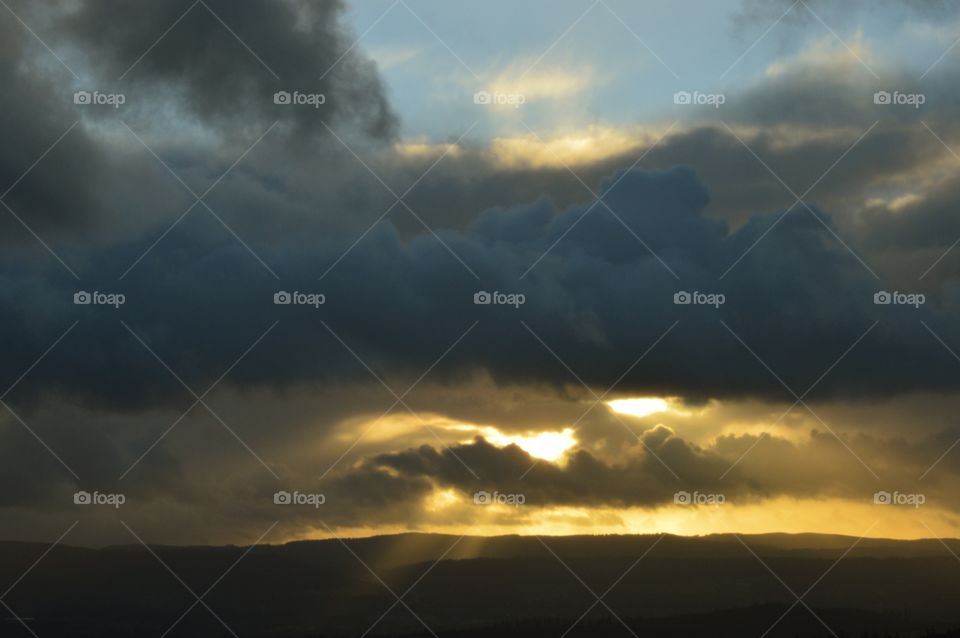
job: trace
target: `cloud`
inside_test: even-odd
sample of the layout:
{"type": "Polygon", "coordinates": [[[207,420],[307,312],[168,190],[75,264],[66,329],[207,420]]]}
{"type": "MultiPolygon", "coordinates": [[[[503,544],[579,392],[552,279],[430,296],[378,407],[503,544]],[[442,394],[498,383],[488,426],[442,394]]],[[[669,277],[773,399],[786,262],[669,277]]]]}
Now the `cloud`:
{"type": "Polygon", "coordinates": [[[189,3],[159,2],[143,8],[121,0],[88,2],[65,18],[65,31],[85,50],[91,52],[91,61],[101,72],[101,77],[114,78],[131,93],[131,100],[162,100],[151,108],[171,106],[223,131],[252,128],[261,130],[274,119],[290,124],[295,137],[324,132],[314,109],[274,104],[275,91],[319,93],[328,97],[323,106],[324,118],[353,121],[373,136],[388,137],[394,133],[395,121],[372,62],[347,51],[349,41],[339,21],[344,5],[338,0],[308,2],[258,0],[242,4],[217,0],[190,7],[189,3]],[[157,26],[177,24],[167,32],[157,33],[157,26]]]}
{"type": "Polygon", "coordinates": [[[606,460],[582,448],[562,464],[535,459],[515,445],[496,447],[479,437],[474,442],[438,449],[430,445],[371,457],[350,472],[357,476],[395,478],[399,483],[425,478],[441,488],[452,487],[468,498],[479,490],[524,494],[528,506],[539,508],[561,507],[616,508],[642,507],[651,509],[673,505],[677,491],[723,494],[730,505],[743,506],[776,498],[837,498],[868,502],[883,485],[892,490],[925,492],[931,505],[954,510],[958,507],[950,492],[957,479],[957,463],[952,461],[941,469],[939,481],[922,485],[917,480],[951,435],[945,432],[908,445],[899,439],[858,436],[842,442],[828,432],[812,431],[799,443],[768,435],[721,436],[706,447],[695,446],[661,425],[638,434],[638,440],[620,450],[614,460],[606,460]],[[883,472],[881,483],[861,464],[861,460],[883,472]],[[850,444],[857,448],[863,459],[849,452],[850,444]]]}
{"type": "MultiPolygon", "coordinates": [[[[0,22],[0,77],[4,83],[0,180],[12,189],[4,199],[27,226],[0,209],[0,331],[9,336],[0,365],[0,392],[14,384],[5,400],[89,482],[110,486],[202,392],[218,383],[216,409],[292,488],[315,480],[367,423],[394,400],[374,375],[400,393],[425,373],[436,384],[424,399],[407,398],[421,413],[457,417],[513,435],[566,428],[596,392],[620,396],[672,396],[700,406],[715,397],[749,404],[750,432],[733,428],[715,442],[709,424],[684,438],[665,428],[645,427],[644,442],[683,476],[744,499],[825,494],[854,499],[865,484],[856,464],[831,436],[759,436],[768,408],[814,388],[807,400],[856,407],[864,400],[955,394],[958,382],[956,261],[946,258],[923,283],[918,275],[957,238],[952,157],[919,120],[954,145],[955,67],[947,60],[921,89],[930,97],[923,111],[882,109],[871,100],[877,89],[921,90],[904,70],[884,69],[879,83],[855,66],[836,64],[837,47],[799,58],[731,95],[722,113],[695,110],[651,150],[664,125],[560,129],[554,134],[459,141],[404,141],[374,64],[350,46],[340,2],[220,2],[147,5],[109,1],[15,6],[81,74],[78,83],[14,20],[0,22]],[[128,92],[126,109],[84,108],[70,101],[74,88],[128,92]],[[328,98],[321,110],[273,104],[275,91],[321,92],[328,98]],[[121,308],[74,305],[73,294],[80,290],[124,293],[121,308]],[[874,305],[880,289],[926,293],[920,308],[874,305]],[[319,308],[272,303],[278,290],[325,294],[319,308]],[[723,294],[722,307],[676,305],[679,290],[723,294]],[[479,290],[523,294],[521,307],[473,304],[479,290]],[[839,160],[800,207],[779,180],[800,194],[839,160]],[[753,445],[753,451],[722,486],[716,477],[753,445]],[[849,153],[852,143],[878,118],[883,121],[849,153]],[[204,208],[191,195],[214,185],[204,208]],[[504,403],[474,409],[491,395],[504,403]]],[[[199,405],[130,477],[130,492],[148,504],[168,497],[172,511],[221,502],[269,501],[276,481],[250,457],[213,416],[199,405]]],[[[329,508],[331,522],[417,524],[420,504],[441,489],[471,493],[463,466],[446,449],[427,447],[409,424],[387,432],[330,478],[345,496],[329,508]]],[[[677,480],[618,424],[590,416],[577,429],[582,449],[564,464],[539,463],[529,476],[531,494],[545,504],[655,507],[670,496],[677,480]]],[[[7,512],[34,514],[77,486],[13,415],[2,413],[2,479],[38,473],[52,477],[2,495],[7,512]]],[[[508,483],[532,462],[522,449],[456,439],[451,447],[493,481],[508,483]]],[[[597,72],[546,70],[517,82],[512,68],[497,89],[555,98],[583,95],[597,72]]],[[[919,407],[890,418],[840,420],[839,429],[908,434],[950,430],[949,406],[932,416],[919,407]]],[[[863,439],[871,464],[914,469],[935,450],[933,436],[897,449],[892,439],[863,439]]],[[[271,521],[273,510],[239,506],[211,527],[271,521]]],[[[943,434],[936,457],[953,442],[943,434]]]]}
{"type": "Polygon", "coordinates": [[[556,169],[568,166],[572,168],[598,163],[615,157],[619,159],[629,152],[633,152],[639,144],[651,145],[665,133],[640,135],[611,128],[592,126],[585,130],[558,134],[544,139],[534,134],[518,137],[499,137],[492,140],[490,151],[494,156],[495,166],[511,169],[530,168],[542,169],[547,167],[556,169]]]}
{"type": "MultiPolygon", "coordinates": [[[[123,321],[191,385],[202,388],[214,381],[276,321],[280,325],[230,373],[231,384],[276,387],[340,378],[368,378],[368,371],[318,322],[323,319],[361,358],[392,380],[417,377],[465,334],[436,367],[453,382],[484,370],[501,383],[568,385],[577,381],[531,331],[592,387],[604,389],[622,377],[617,389],[626,392],[709,397],[788,396],[766,364],[798,392],[813,382],[877,321],[881,325],[816,388],[821,395],[873,396],[919,389],[953,389],[952,359],[918,322],[922,319],[951,339],[945,323],[955,310],[948,298],[916,308],[875,306],[874,293],[883,287],[824,225],[831,222],[824,211],[760,215],[731,233],[722,222],[704,217],[709,193],[690,170],[676,169],[656,174],[635,170],[610,176],[605,206],[578,205],[559,212],[545,201],[485,213],[465,232],[425,233],[405,242],[388,222],[378,226],[351,248],[354,236],[327,238],[312,246],[255,244],[255,251],[284,278],[275,281],[247,249],[210,217],[188,217],[124,282],[86,281],[90,289],[123,291],[128,301],[119,309],[73,305],[76,282],[51,277],[41,292],[24,299],[25,274],[9,278],[2,289],[9,334],[26,335],[4,360],[4,378],[14,380],[74,319],[81,323],[15,391],[22,399],[55,389],[95,402],[140,407],[181,394],[183,388],[119,322],[123,321]],[[327,302],[319,308],[275,305],[272,296],[278,288],[323,293],[327,302]],[[482,290],[522,293],[527,301],[521,308],[474,305],[474,292],[482,290]],[[677,290],[722,292],[728,302],[719,308],[675,305],[677,290]],[[679,325],[639,364],[633,365],[676,321],[679,325]],[[343,256],[323,282],[316,277],[343,256]]],[[[136,245],[123,245],[99,252],[92,271],[120,274],[139,254],[136,245]]]]}
{"type": "MultiPolygon", "coordinates": [[[[386,529],[498,529],[504,533],[575,515],[600,524],[599,516],[613,517],[607,530],[643,513],[650,525],[671,521],[676,491],[724,494],[730,521],[767,503],[802,502],[869,504],[877,489],[926,494],[929,511],[956,512],[957,458],[949,454],[922,481],[918,478],[956,439],[956,426],[918,422],[930,416],[905,401],[877,407],[879,417],[896,412],[892,429],[874,433],[854,433],[871,425],[840,416],[849,406],[818,410],[843,437],[843,444],[821,427],[791,436],[741,433],[720,434],[698,444],[673,429],[629,418],[634,437],[602,407],[577,426],[588,437],[562,461],[538,460],[515,445],[496,446],[481,438],[466,442],[424,408],[438,407],[449,424],[465,418],[505,428],[540,422],[557,426],[583,411],[585,405],[525,391],[483,388],[449,391],[437,383],[420,388],[410,400],[449,448],[429,436],[419,419],[403,417],[414,426],[401,433],[388,421],[379,422],[370,435],[353,447],[355,440],[390,403],[390,395],[362,384],[323,387],[275,396],[220,389],[208,401],[229,426],[279,474],[279,480],[270,475],[218,421],[200,408],[189,415],[122,480],[116,478],[189,406],[142,414],[133,427],[127,415],[47,404],[28,423],[81,475],[75,482],[25,429],[9,418],[0,419],[0,473],[24,488],[5,491],[0,516],[10,537],[30,537],[31,530],[56,528],[63,519],[83,515],[73,543],[128,542],[114,512],[87,510],[78,513],[70,498],[76,489],[124,493],[128,500],[120,514],[136,529],[150,529],[151,540],[181,543],[251,541],[277,519],[279,536],[289,538],[327,533],[322,524],[363,535],[386,529]],[[525,507],[503,511],[474,506],[473,495],[479,490],[524,494],[525,507]],[[325,494],[323,507],[276,507],[272,497],[278,489],[325,494]],[[908,414],[917,414],[917,429],[905,440],[901,427],[908,414]],[[858,460],[858,456],[882,477],[879,482],[858,460]],[[214,512],[216,516],[197,517],[197,508],[214,512]],[[351,452],[338,465],[333,463],[345,450],[351,452]]],[[[717,425],[739,420],[737,409],[756,417],[756,409],[733,405],[703,416],[717,425]]]]}
{"type": "Polygon", "coordinates": [[[536,60],[522,60],[514,62],[504,69],[496,73],[487,83],[488,90],[496,93],[522,95],[528,100],[545,99],[569,99],[581,93],[597,83],[596,71],[589,68],[553,67],[535,65],[536,60]]]}
{"type": "Polygon", "coordinates": [[[422,49],[414,47],[382,47],[368,52],[369,56],[376,62],[380,71],[388,71],[407,64],[407,63],[420,57],[423,53],[422,49]]]}
{"type": "Polygon", "coordinates": [[[158,2],[142,8],[123,1],[39,4],[14,4],[15,11],[54,42],[71,69],[64,68],[17,20],[3,21],[4,46],[0,59],[0,78],[9,89],[2,98],[4,115],[0,131],[10,142],[0,153],[0,179],[4,185],[4,200],[21,220],[3,211],[0,237],[5,246],[25,247],[24,258],[38,245],[35,232],[59,255],[75,248],[122,241],[170,223],[193,201],[152,153],[156,153],[189,187],[201,194],[231,167],[248,180],[221,183],[207,202],[231,207],[251,226],[265,205],[292,218],[313,218],[305,202],[342,207],[329,184],[356,180],[358,166],[351,166],[348,181],[333,161],[324,174],[331,181],[300,178],[333,149],[346,153],[325,128],[326,123],[357,145],[383,145],[395,140],[397,123],[374,65],[349,46],[353,38],[341,25],[342,5],[334,0],[312,3],[259,0],[241,6],[227,2],[190,3],[158,2]],[[273,103],[276,91],[324,94],[323,108],[273,103]],[[124,95],[123,107],[74,104],[75,90],[124,95]],[[269,130],[263,147],[253,154],[251,145],[269,130]],[[310,188],[310,196],[293,199],[292,193],[310,188]],[[137,135],[152,148],[144,150],[137,135]]]}

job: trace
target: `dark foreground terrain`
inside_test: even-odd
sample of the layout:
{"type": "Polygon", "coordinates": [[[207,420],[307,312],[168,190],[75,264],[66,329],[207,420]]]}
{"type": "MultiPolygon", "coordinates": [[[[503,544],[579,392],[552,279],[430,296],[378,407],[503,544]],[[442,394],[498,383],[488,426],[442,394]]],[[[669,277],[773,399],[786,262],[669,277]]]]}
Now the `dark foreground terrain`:
{"type": "Polygon", "coordinates": [[[20,579],[49,546],[25,543],[0,543],[0,586],[13,588],[0,600],[0,636],[76,637],[167,636],[226,636],[287,638],[361,636],[446,636],[465,638],[488,636],[595,636],[714,637],[927,636],[960,637],[960,562],[950,552],[960,553],[960,541],[908,541],[863,540],[848,552],[856,538],[810,535],[715,536],[696,538],[653,536],[457,538],[453,536],[408,534],[346,541],[331,540],[256,547],[155,547],[129,546],[91,549],[57,546],[20,579]]]}

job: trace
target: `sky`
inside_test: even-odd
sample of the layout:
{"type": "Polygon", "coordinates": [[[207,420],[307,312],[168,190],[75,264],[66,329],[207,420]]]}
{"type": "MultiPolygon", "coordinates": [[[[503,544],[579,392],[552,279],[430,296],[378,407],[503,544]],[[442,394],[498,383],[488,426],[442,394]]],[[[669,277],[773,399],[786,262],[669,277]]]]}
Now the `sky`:
{"type": "Polygon", "coordinates": [[[476,6],[430,0],[90,1],[5,1],[0,9],[0,204],[0,537],[91,545],[126,543],[215,544],[354,536],[411,531],[487,534],[810,532],[901,538],[960,536],[960,247],[959,11],[953,2],[784,0],[489,2],[476,6]]]}

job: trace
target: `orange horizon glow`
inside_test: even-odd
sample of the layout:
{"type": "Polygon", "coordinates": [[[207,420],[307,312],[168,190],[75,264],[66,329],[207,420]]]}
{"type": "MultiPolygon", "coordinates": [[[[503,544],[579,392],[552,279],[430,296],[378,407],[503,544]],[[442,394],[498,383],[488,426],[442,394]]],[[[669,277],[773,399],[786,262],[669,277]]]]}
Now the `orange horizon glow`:
{"type": "Polygon", "coordinates": [[[533,508],[529,506],[476,506],[464,495],[445,489],[441,506],[427,509],[434,517],[417,525],[354,526],[337,528],[335,536],[323,529],[305,529],[283,541],[354,538],[411,533],[459,535],[475,537],[518,536],[581,536],[666,534],[691,538],[727,534],[816,534],[875,539],[910,540],[960,538],[960,529],[945,510],[878,506],[868,503],[837,499],[820,500],[783,497],[753,504],[689,507],[672,505],[654,509],[599,507],[559,507],[533,508]],[[442,516],[474,511],[474,521],[446,523],[441,520],[442,516]]]}

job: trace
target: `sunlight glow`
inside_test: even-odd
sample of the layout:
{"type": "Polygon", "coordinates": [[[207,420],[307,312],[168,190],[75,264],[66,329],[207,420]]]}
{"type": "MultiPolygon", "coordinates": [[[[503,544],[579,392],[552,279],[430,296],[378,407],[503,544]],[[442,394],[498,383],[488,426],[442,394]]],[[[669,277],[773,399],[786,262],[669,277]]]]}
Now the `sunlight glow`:
{"type": "Polygon", "coordinates": [[[464,500],[460,493],[450,487],[446,489],[438,489],[433,492],[425,499],[424,508],[426,512],[439,512],[450,508],[461,503],[464,500]]]}
{"type": "Polygon", "coordinates": [[[623,399],[618,400],[608,401],[607,405],[615,412],[637,417],[643,417],[658,413],[669,412],[673,412],[670,402],[666,399],[654,397],[645,397],[641,398],[623,399]]]}
{"type": "Polygon", "coordinates": [[[566,428],[561,431],[552,432],[548,431],[525,435],[505,434],[494,428],[484,428],[483,435],[490,443],[500,446],[515,444],[533,457],[549,461],[556,461],[562,458],[566,452],[578,443],[572,428],[566,428]]]}
{"type": "Polygon", "coordinates": [[[583,92],[597,81],[598,74],[589,67],[574,69],[568,66],[548,68],[540,68],[531,72],[532,67],[525,61],[519,61],[494,77],[489,83],[489,91],[496,93],[524,95],[527,99],[548,98],[554,99],[571,97],[583,92]]]}
{"type": "Polygon", "coordinates": [[[553,134],[496,137],[491,141],[490,150],[497,165],[506,168],[535,168],[573,166],[589,164],[629,152],[656,139],[656,131],[611,128],[597,125],[592,125],[586,128],[561,130],[553,134]]]}
{"type": "MultiPolygon", "coordinates": [[[[881,508],[879,515],[875,504],[834,498],[820,499],[799,499],[781,497],[743,505],[728,501],[726,505],[697,507],[667,505],[659,508],[627,507],[587,507],[565,506],[530,509],[530,504],[523,507],[478,508],[468,495],[445,495],[435,497],[440,507],[426,511],[427,516],[414,527],[419,532],[479,536],[516,534],[527,535],[548,535],[643,534],[662,533],[690,536],[737,533],[746,534],[801,534],[810,533],[835,534],[858,538],[920,539],[934,536],[954,538],[960,535],[957,524],[945,510],[930,510],[929,527],[917,517],[912,508],[881,508]]],[[[337,527],[337,536],[358,537],[409,532],[409,525],[382,525],[373,527],[337,527]]],[[[287,536],[283,542],[330,537],[329,530],[308,525],[297,533],[287,536]]]]}

